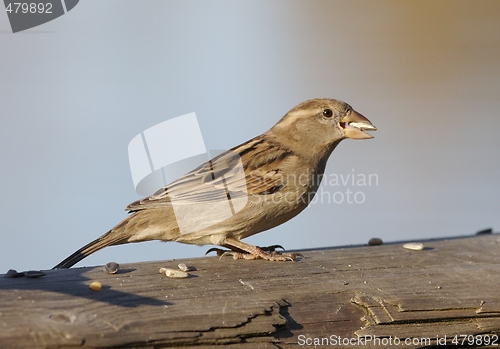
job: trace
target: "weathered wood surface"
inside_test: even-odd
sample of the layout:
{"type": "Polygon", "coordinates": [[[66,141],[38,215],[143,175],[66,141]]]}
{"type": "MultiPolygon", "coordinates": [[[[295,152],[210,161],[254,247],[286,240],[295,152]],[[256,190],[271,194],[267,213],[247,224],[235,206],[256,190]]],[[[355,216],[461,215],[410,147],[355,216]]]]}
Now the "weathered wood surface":
{"type": "MultiPolygon", "coordinates": [[[[203,348],[213,345],[228,344],[227,348],[275,348],[314,347],[314,338],[353,339],[375,336],[379,339],[431,338],[433,346],[437,336],[451,340],[453,336],[485,334],[491,335],[500,334],[500,235],[495,234],[454,239],[427,241],[424,251],[408,251],[399,244],[305,251],[306,258],[296,262],[276,262],[236,260],[213,257],[183,260],[153,262],[122,265],[118,274],[110,275],[104,272],[102,267],[89,267],[66,270],[46,271],[47,275],[37,279],[0,277],[0,348],[38,348],[117,347],[157,348],[179,346],[203,348]],[[188,279],[170,279],[158,273],[160,267],[175,267],[181,262],[197,267],[188,279]],[[100,281],[104,288],[96,293],[87,286],[94,280],[100,281]]],[[[366,348],[393,347],[372,341],[363,343],[366,348]]],[[[403,347],[423,347],[429,344],[424,342],[403,347]]]]}

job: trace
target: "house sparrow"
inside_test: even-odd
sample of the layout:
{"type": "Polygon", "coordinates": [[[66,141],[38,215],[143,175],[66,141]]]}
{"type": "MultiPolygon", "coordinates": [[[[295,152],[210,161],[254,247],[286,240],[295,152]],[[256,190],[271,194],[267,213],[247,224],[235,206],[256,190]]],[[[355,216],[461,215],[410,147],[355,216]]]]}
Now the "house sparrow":
{"type": "Polygon", "coordinates": [[[152,240],[171,241],[200,245],[210,244],[228,248],[230,252],[216,249],[219,255],[231,255],[236,259],[263,259],[273,261],[295,260],[298,254],[274,252],[244,243],[242,239],[284,223],[305,209],[314,196],[319,186],[328,158],[337,145],[345,138],[360,139],[372,138],[365,130],[376,130],[369,120],[352,109],[350,105],[334,99],[313,99],[304,102],[291,109],[281,120],[265,133],[227,151],[212,159],[146,198],[133,202],[125,208],[131,214],[105,234],[80,249],[57,265],[52,269],[69,268],[87,256],[107,246],[152,240]]]}

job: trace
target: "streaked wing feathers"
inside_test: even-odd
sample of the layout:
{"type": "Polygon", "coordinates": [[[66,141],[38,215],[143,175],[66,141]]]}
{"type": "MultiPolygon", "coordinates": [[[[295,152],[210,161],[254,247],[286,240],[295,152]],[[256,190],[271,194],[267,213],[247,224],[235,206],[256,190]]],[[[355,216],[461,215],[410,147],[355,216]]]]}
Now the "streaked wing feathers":
{"type": "Polygon", "coordinates": [[[228,195],[232,198],[241,197],[247,195],[260,195],[271,194],[283,187],[283,177],[280,169],[285,161],[292,155],[278,144],[271,143],[260,136],[251,140],[221,154],[171,183],[150,196],[132,203],[125,208],[129,211],[136,211],[156,207],[162,207],[170,205],[174,199],[176,205],[195,203],[212,202],[228,199],[228,195]]]}

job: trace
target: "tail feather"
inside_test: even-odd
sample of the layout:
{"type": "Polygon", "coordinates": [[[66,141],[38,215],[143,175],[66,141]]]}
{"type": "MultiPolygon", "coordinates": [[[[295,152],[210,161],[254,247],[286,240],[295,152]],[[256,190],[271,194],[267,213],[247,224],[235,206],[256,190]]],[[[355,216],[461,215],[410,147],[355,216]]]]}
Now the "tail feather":
{"type": "Polygon", "coordinates": [[[65,259],[51,269],[62,269],[71,267],[91,254],[105,247],[115,245],[126,243],[131,234],[125,234],[125,225],[127,224],[129,216],[112,229],[100,237],[84,246],[65,259]]]}
{"type": "Polygon", "coordinates": [[[180,234],[172,208],[167,207],[165,208],[155,208],[144,210],[134,212],[121,221],[119,224],[97,239],[84,246],[55,266],[53,269],[69,268],[91,254],[108,246],[137,242],[154,240],[171,241],[175,240],[180,234]]]}
{"type": "Polygon", "coordinates": [[[104,239],[108,234],[113,231],[109,231],[109,232],[105,234],[99,238],[91,242],[78,250],[58,264],[51,269],[60,269],[69,268],[85,258],[91,254],[105,247],[117,244],[117,241],[104,239]]]}

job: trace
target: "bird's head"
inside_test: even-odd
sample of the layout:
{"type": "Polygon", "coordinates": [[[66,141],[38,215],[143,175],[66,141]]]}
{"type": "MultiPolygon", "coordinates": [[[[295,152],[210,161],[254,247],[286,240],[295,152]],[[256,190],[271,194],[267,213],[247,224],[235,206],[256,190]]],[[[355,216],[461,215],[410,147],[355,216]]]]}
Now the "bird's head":
{"type": "Polygon", "coordinates": [[[313,153],[322,153],[329,154],[340,141],[346,138],[359,139],[369,139],[374,137],[364,131],[375,131],[376,127],[365,117],[359,113],[353,110],[351,106],[344,102],[333,99],[313,99],[304,102],[291,109],[270,131],[282,138],[289,139],[292,144],[294,143],[304,150],[313,153]]]}

